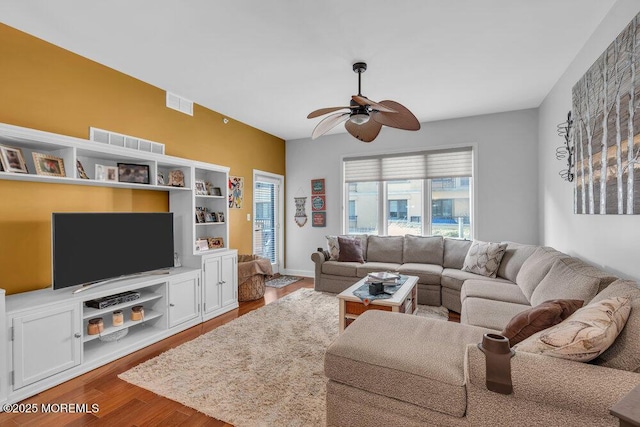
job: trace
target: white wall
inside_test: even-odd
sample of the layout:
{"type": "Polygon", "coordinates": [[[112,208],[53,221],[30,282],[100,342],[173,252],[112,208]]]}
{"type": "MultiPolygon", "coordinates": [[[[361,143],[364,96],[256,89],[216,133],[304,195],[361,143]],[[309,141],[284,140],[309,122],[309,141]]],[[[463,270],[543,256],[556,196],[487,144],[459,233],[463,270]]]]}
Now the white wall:
{"type": "Polygon", "coordinates": [[[555,159],[555,149],[564,141],[556,134],[556,125],[566,119],[567,112],[571,109],[571,90],[573,86],[631,20],[640,10],[640,0],[619,0],[613,7],[546,98],[539,109],[539,156],[540,172],[539,176],[540,218],[540,241],[561,251],[581,258],[622,277],[640,280],[640,263],[638,257],[640,246],[640,215],[577,215],[573,213],[573,184],[562,180],[558,175],[558,171],[564,168],[564,163],[555,159]]]}
{"type": "Polygon", "coordinates": [[[414,151],[475,143],[477,148],[475,230],[477,239],[492,241],[508,240],[534,244],[538,244],[538,177],[537,170],[538,118],[536,109],[424,123],[420,131],[410,132],[384,127],[376,140],[369,144],[360,142],[348,134],[327,135],[315,140],[307,139],[286,141],[286,219],[286,273],[312,276],[314,267],[309,255],[318,247],[326,247],[325,235],[342,233],[343,186],[341,180],[342,158],[347,155],[376,154],[390,152],[414,151]],[[325,178],[327,199],[327,228],[315,228],[311,226],[310,181],[316,178],[325,178]],[[306,212],[310,219],[302,229],[294,223],[295,196],[307,196],[306,212]]]}

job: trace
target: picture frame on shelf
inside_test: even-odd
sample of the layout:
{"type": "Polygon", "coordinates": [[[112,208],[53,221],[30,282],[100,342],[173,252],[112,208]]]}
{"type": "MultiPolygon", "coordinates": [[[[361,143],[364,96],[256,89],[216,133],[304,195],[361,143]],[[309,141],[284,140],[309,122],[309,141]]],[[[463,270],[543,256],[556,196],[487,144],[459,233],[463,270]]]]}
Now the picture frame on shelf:
{"type": "Polygon", "coordinates": [[[196,246],[195,244],[196,251],[204,251],[209,250],[209,248],[208,239],[199,239],[197,240],[196,241],[196,246]]]}
{"type": "Polygon", "coordinates": [[[209,223],[213,222],[217,222],[217,218],[214,212],[205,212],[205,222],[209,223]]]}
{"type": "Polygon", "coordinates": [[[206,221],[206,215],[207,213],[205,208],[201,207],[196,207],[196,223],[205,223],[206,221]]]}
{"type": "Polygon", "coordinates": [[[89,179],[89,177],[86,173],[82,164],[79,159],[76,162],[76,167],[78,175],[79,178],[84,179],[89,179]]]}
{"type": "Polygon", "coordinates": [[[0,160],[2,164],[3,168],[5,172],[20,173],[29,174],[21,149],[17,148],[4,146],[0,146],[0,160]]]}
{"type": "Polygon", "coordinates": [[[224,212],[217,212],[218,222],[220,222],[224,223],[225,221],[225,216],[224,212]]]}
{"type": "Polygon", "coordinates": [[[224,241],[222,237],[210,237],[212,238],[207,238],[208,246],[209,249],[217,249],[224,248],[224,241]]]}
{"type": "Polygon", "coordinates": [[[177,187],[183,187],[185,186],[184,177],[184,173],[183,171],[178,169],[179,170],[171,170],[169,173],[169,180],[167,185],[177,187]]]}
{"type": "Polygon", "coordinates": [[[66,176],[64,166],[64,160],[63,158],[47,154],[33,152],[32,155],[37,175],[64,177],[66,176]]]}
{"type": "Polygon", "coordinates": [[[101,181],[105,181],[106,179],[106,169],[105,171],[106,166],[100,164],[96,164],[95,167],[95,179],[101,181]]]}
{"type": "Polygon", "coordinates": [[[208,194],[205,181],[201,180],[195,180],[195,184],[194,186],[196,195],[206,195],[208,194]]]}
{"type": "Polygon", "coordinates": [[[211,190],[211,195],[214,196],[222,196],[221,188],[219,187],[212,187],[211,190]]]}
{"type": "Polygon", "coordinates": [[[105,172],[105,181],[116,182],[118,182],[118,167],[114,166],[104,166],[105,172]]]}
{"type": "Polygon", "coordinates": [[[138,164],[122,163],[117,163],[118,179],[119,182],[133,183],[146,184],[150,184],[150,170],[149,165],[138,164]]]}
{"type": "Polygon", "coordinates": [[[165,185],[165,180],[163,172],[157,172],[157,176],[156,183],[158,185],[165,185]]]}

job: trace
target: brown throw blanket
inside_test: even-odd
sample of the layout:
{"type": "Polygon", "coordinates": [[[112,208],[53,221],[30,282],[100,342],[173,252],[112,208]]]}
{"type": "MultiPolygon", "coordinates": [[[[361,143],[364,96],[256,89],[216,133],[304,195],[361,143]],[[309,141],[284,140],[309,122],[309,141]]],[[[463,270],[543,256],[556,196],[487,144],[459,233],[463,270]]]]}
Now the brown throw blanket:
{"type": "Polygon", "coordinates": [[[268,276],[273,275],[272,267],[269,259],[257,256],[258,255],[238,255],[238,283],[242,283],[246,280],[257,274],[262,274],[268,276]]]}

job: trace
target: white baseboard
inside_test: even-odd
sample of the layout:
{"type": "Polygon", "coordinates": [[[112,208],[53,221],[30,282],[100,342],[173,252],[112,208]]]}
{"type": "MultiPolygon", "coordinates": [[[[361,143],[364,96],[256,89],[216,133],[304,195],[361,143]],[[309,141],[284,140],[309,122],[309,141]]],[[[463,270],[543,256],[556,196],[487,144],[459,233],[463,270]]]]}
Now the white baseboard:
{"type": "Polygon", "coordinates": [[[315,274],[315,272],[313,271],[299,270],[288,269],[284,269],[281,273],[282,274],[296,276],[300,276],[305,277],[314,278],[315,274]]]}

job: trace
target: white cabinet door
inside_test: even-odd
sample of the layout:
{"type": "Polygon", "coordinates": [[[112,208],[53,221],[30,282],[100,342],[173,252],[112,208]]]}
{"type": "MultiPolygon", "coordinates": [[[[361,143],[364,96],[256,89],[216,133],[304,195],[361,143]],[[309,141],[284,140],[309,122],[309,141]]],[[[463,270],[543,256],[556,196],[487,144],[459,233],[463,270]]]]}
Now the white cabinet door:
{"type": "Polygon", "coordinates": [[[169,282],[169,326],[172,327],[196,318],[199,314],[199,297],[200,293],[199,286],[199,277],[195,276],[187,279],[176,280],[169,282]]]}
{"type": "Polygon", "coordinates": [[[82,337],[81,324],[81,309],[79,304],[69,304],[45,311],[40,311],[12,318],[13,332],[13,346],[14,390],[23,387],[73,367],[79,365],[81,360],[82,337]]]}
{"type": "Polygon", "coordinates": [[[211,257],[203,258],[203,273],[204,307],[203,312],[206,314],[221,308],[221,297],[220,293],[221,279],[221,257],[211,257]]]}
{"type": "Polygon", "coordinates": [[[221,302],[222,306],[225,306],[233,304],[237,302],[237,258],[235,254],[228,255],[221,256],[221,302]]]}

